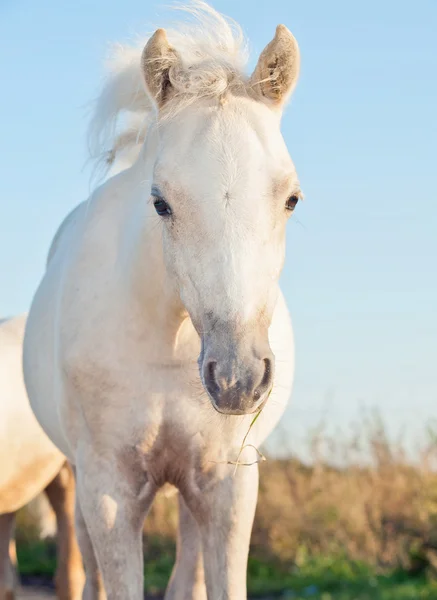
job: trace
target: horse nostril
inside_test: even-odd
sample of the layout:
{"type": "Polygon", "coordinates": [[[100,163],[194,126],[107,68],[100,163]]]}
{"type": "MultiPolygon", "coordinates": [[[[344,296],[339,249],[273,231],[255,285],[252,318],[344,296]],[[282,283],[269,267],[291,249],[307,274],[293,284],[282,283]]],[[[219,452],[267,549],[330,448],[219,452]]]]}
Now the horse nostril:
{"type": "Polygon", "coordinates": [[[266,387],[271,383],[272,375],[272,363],[270,359],[265,357],[264,361],[265,369],[263,378],[261,382],[260,387],[266,387]]]}
{"type": "Polygon", "coordinates": [[[215,383],[216,379],[215,380],[215,375],[217,363],[214,361],[210,361],[207,366],[208,374],[209,379],[213,382],[215,383]]]}
{"type": "Polygon", "coordinates": [[[259,385],[255,390],[253,394],[253,398],[256,403],[261,397],[269,388],[272,382],[273,368],[271,359],[265,357],[264,361],[264,372],[263,377],[259,385]]]}
{"type": "Polygon", "coordinates": [[[205,373],[205,382],[209,391],[218,391],[219,387],[216,378],[217,361],[209,361],[206,366],[205,373]]]}
{"type": "Polygon", "coordinates": [[[222,360],[206,359],[203,364],[202,373],[202,378],[205,389],[211,398],[216,409],[231,414],[244,414],[252,412],[266,399],[271,387],[274,373],[274,356],[269,356],[261,360],[255,357],[248,357],[247,361],[236,364],[228,360],[222,360]]]}

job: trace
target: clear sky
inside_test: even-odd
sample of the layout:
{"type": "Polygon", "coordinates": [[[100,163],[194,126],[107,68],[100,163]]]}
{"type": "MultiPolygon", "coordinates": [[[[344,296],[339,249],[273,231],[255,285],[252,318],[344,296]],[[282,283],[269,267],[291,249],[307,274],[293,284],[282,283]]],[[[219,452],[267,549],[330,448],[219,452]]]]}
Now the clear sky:
{"type": "MultiPolygon", "coordinates": [[[[413,431],[437,415],[437,40],[437,0],[368,0],[359,3],[348,0],[213,0],[214,7],[238,20],[251,41],[253,66],[261,49],[269,42],[279,21],[287,25],[297,37],[303,55],[300,83],[282,122],[284,133],[307,199],[298,207],[288,229],[288,256],[282,284],[294,319],[297,352],[296,381],[292,404],[285,421],[290,444],[324,415],[332,428],[349,422],[362,406],[378,406],[395,433],[404,426],[413,431]]],[[[65,214],[88,195],[90,171],[85,168],[85,107],[98,90],[107,43],[127,40],[173,18],[160,0],[0,0],[0,204],[0,316],[26,311],[40,277],[51,237],[65,214]]]]}

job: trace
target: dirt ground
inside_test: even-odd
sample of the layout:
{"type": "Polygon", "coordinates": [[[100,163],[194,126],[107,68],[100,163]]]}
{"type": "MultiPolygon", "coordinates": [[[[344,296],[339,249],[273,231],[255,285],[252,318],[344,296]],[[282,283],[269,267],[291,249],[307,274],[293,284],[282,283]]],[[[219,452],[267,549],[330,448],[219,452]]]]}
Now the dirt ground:
{"type": "Polygon", "coordinates": [[[56,597],[54,595],[50,590],[43,589],[43,590],[36,588],[31,587],[27,587],[23,588],[21,587],[17,594],[17,600],[50,600],[56,597]]]}
{"type": "Polygon", "coordinates": [[[54,600],[55,596],[54,592],[49,589],[32,587],[26,587],[20,587],[16,596],[17,600],[54,600]]]}

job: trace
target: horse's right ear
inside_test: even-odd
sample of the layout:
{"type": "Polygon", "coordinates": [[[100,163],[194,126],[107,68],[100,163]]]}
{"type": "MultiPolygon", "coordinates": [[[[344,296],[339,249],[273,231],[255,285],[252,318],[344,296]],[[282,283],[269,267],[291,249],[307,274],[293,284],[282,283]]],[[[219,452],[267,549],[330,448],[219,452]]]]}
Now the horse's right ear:
{"type": "Polygon", "coordinates": [[[176,52],[169,44],[166,33],[164,29],[158,29],[148,41],[142,53],[141,62],[141,67],[146,86],[149,93],[152,98],[156,103],[158,108],[162,108],[170,96],[172,85],[170,81],[169,73],[171,66],[178,62],[178,56],[176,52]]]}

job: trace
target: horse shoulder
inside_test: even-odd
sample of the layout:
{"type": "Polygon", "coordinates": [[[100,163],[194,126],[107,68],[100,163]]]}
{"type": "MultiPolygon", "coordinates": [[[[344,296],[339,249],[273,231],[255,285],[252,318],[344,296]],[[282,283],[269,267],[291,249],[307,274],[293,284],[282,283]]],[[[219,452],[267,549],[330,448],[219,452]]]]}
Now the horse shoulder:
{"type": "Polygon", "coordinates": [[[82,202],[73,209],[64,219],[61,223],[57,230],[51,243],[47,257],[47,264],[48,266],[55,255],[63,235],[69,228],[73,227],[85,207],[85,202],[82,202]]]}

